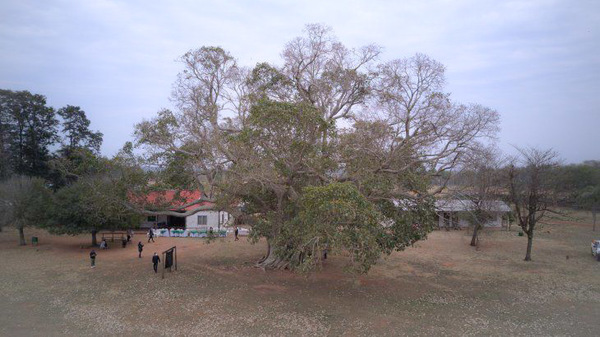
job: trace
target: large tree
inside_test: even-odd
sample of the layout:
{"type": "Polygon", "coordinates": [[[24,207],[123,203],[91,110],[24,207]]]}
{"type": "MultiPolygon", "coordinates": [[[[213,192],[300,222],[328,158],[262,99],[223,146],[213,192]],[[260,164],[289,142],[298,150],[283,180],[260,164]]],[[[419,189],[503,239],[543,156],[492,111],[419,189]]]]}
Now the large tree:
{"type": "Polygon", "coordinates": [[[23,91],[0,90],[0,114],[2,121],[2,131],[8,134],[7,140],[4,136],[2,142],[8,142],[8,144],[3,144],[3,148],[7,150],[10,164],[12,171],[31,176],[45,177],[48,173],[48,167],[47,163],[49,159],[50,147],[58,141],[57,132],[58,121],[53,108],[46,106],[46,100],[44,96],[23,91]]]}
{"type": "Polygon", "coordinates": [[[534,232],[539,222],[549,213],[557,213],[552,208],[555,198],[554,194],[556,189],[552,174],[558,165],[558,156],[556,152],[552,150],[543,150],[534,148],[519,149],[520,154],[520,158],[516,159],[508,168],[508,179],[509,197],[514,206],[518,223],[528,238],[525,261],[531,261],[531,255],[534,232]]]}
{"type": "Polygon", "coordinates": [[[32,177],[13,175],[8,179],[0,182],[0,227],[8,225],[14,226],[19,231],[19,245],[26,245],[24,232],[24,228],[30,226],[43,226],[48,220],[48,216],[47,212],[51,203],[51,199],[50,192],[45,188],[43,179],[32,177]]]}
{"type": "MultiPolygon", "coordinates": [[[[253,236],[267,238],[269,250],[259,265],[265,268],[306,265],[299,256],[316,256],[319,249],[307,251],[314,234],[351,224],[344,240],[318,235],[334,250],[352,251],[356,247],[365,250],[354,256],[364,256],[373,246],[359,243],[366,230],[377,237],[375,255],[405,247],[426,234],[432,222],[431,182],[444,171],[453,167],[457,161],[480,138],[495,133],[498,116],[495,111],[478,105],[463,105],[451,102],[448,94],[441,93],[444,84],[443,67],[438,63],[421,55],[375,67],[379,49],[373,45],[351,50],[339,42],[328,28],[318,25],[308,25],[304,35],[293,40],[284,47],[282,67],[261,63],[251,71],[241,68],[229,53],[218,47],[204,47],[189,52],[182,57],[184,70],[179,76],[172,96],[178,110],[161,110],[157,117],[136,125],[137,143],[149,150],[149,157],[160,161],[177,154],[188,163],[207,197],[239,217],[254,220],[253,236]],[[314,229],[307,233],[297,227],[306,225],[301,218],[309,193],[316,193],[318,187],[332,192],[335,197],[326,193],[315,199],[332,206],[343,204],[360,206],[361,212],[375,212],[378,217],[367,217],[363,214],[313,223],[314,229]],[[371,219],[380,220],[376,233],[371,219]]],[[[376,258],[359,258],[363,267],[357,270],[366,271],[376,258]]]]}

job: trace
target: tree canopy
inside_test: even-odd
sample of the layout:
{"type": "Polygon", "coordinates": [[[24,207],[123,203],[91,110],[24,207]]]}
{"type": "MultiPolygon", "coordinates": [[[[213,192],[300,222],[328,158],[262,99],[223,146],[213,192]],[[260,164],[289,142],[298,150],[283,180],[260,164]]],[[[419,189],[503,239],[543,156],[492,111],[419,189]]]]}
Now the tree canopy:
{"type": "Polygon", "coordinates": [[[543,150],[535,148],[525,148],[519,150],[521,156],[510,165],[508,174],[509,178],[508,181],[509,197],[514,207],[518,223],[528,238],[527,250],[526,252],[525,261],[531,261],[531,253],[534,234],[537,224],[549,213],[555,213],[551,207],[554,203],[556,190],[553,179],[553,172],[558,165],[558,154],[551,149],[543,150]]]}
{"type": "Polygon", "coordinates": [[[8,166],[2,169],[7,176],[9,172],[16,172],[30,176],[46,177],[49,169],[47,164],[50,157],[50,147],[58,140],[57,131],[58,122],[53,108],[46,106],[46,98],[41,95],[31,93],[27,91],[18,91],[0,90],[0,116],[2,133],[3,157],[8,161],[1,163],[8,166]]]}
{"type": "Polygon", "coordinates": [[[19,239],[20,245],[25,245],[24,228],[30,226],[43,227],[48,219],[47,213],[51,206],[51,196],[50,192],[45,186],[43,179],[35,177],[20,176],[14,175],[9,178],[0,182],[0,227],[11,225],[18,229],[19,235],[19,239]]]}
{"type": "Polygon", "coordinates": [[[498,112],[477,104],[463,104],[452,101],[449,94],[444,91],[444,66],[423,54],[377,64],[380,48],[374,44],[350,49],[338,41],[329,28],[319,25],[307,25],[305,34],[290,41],[282,51],[282,66],[260,63],[253,69],[242,68],[230,53],[219,47],[202,47],[182,55],[183,68],[174,86],[172,97],[177,109],[160,111],[156,117],[137,124],[135,133],[137,144],[147,150],[147,159],[162,167],[173,164],[167,158],[179,158],[206,195],[223,209],[254,223],[253,236],[266,238],[270,248],[265,259],[258,264],[264,268],[289,267],[315,268],[319,249],[326,243],[329,249],[348,252],[361,267],[354,269],[365,273],[381,254],[404,248],[424,236],[431,229],[433,210],[432,194],[443,189],[443,184],[435,186],[433,180],[455,166],[458,160],[479,141],[495,134],[498,122],[498,112]],[[343,237],[323,235],[335,228],[340,229],[343,237]],[[348,219],[350,207],[361,211],[348,219]],[[339,208],[333,217],[327,207],[339,208]]]}

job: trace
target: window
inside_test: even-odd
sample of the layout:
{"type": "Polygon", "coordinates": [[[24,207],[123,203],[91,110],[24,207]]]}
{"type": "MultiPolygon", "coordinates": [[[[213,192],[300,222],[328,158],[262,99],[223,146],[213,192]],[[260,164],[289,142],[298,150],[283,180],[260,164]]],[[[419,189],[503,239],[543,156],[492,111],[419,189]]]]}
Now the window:
{"type": "Polygon", "coordinates": [[[198,225],[207,225],[207,216],[205,215],[199,215],[198,218],[198,225]]]}
{"type": "Polygon", "coordinates": [[[147,222],[155,222],[156,220],[156,216],[148,216],[147,218],[147,222]]]}

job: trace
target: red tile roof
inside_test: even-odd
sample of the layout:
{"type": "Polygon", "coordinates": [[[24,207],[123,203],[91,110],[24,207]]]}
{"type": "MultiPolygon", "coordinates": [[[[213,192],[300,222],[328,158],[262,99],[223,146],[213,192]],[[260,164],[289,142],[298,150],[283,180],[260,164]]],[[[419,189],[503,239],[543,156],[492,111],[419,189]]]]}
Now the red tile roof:
{"type": "Polygon", "coordinates": [[[170,210],[175,211],[187,211],[192,210],[200,206],[212,205],[213,203],[206,201],[204,201],[182,208],[182,206],[186,205],[198,200],[202,197],[202,193],[198,190],[194,191],[183,191],[168,190],[164,191],[157,191],[151,192],[145,196],[145,200],[142,202],[149,204],[158,206],[161,205],[163,206],[168,205],[172,207],[170,210]]]}

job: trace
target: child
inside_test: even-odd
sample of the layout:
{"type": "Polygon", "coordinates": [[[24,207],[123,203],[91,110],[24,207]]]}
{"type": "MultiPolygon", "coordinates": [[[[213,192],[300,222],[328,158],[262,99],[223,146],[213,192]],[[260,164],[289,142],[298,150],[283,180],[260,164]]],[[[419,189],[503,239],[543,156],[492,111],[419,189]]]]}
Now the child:
{"type": "Polygon", "coordinates": [[[95,259],[97,254],[96,254],[95,250],[91,250],[90,255],[91,264],[91,268],[95,268],[95,259]]]}
{"type": "Polygon", "coordinates": [[[143,248],[144,245],[140,242],[142,241],[139,241],[138,246],[139,258],[141,258],[141,256],[143,248]]]}

